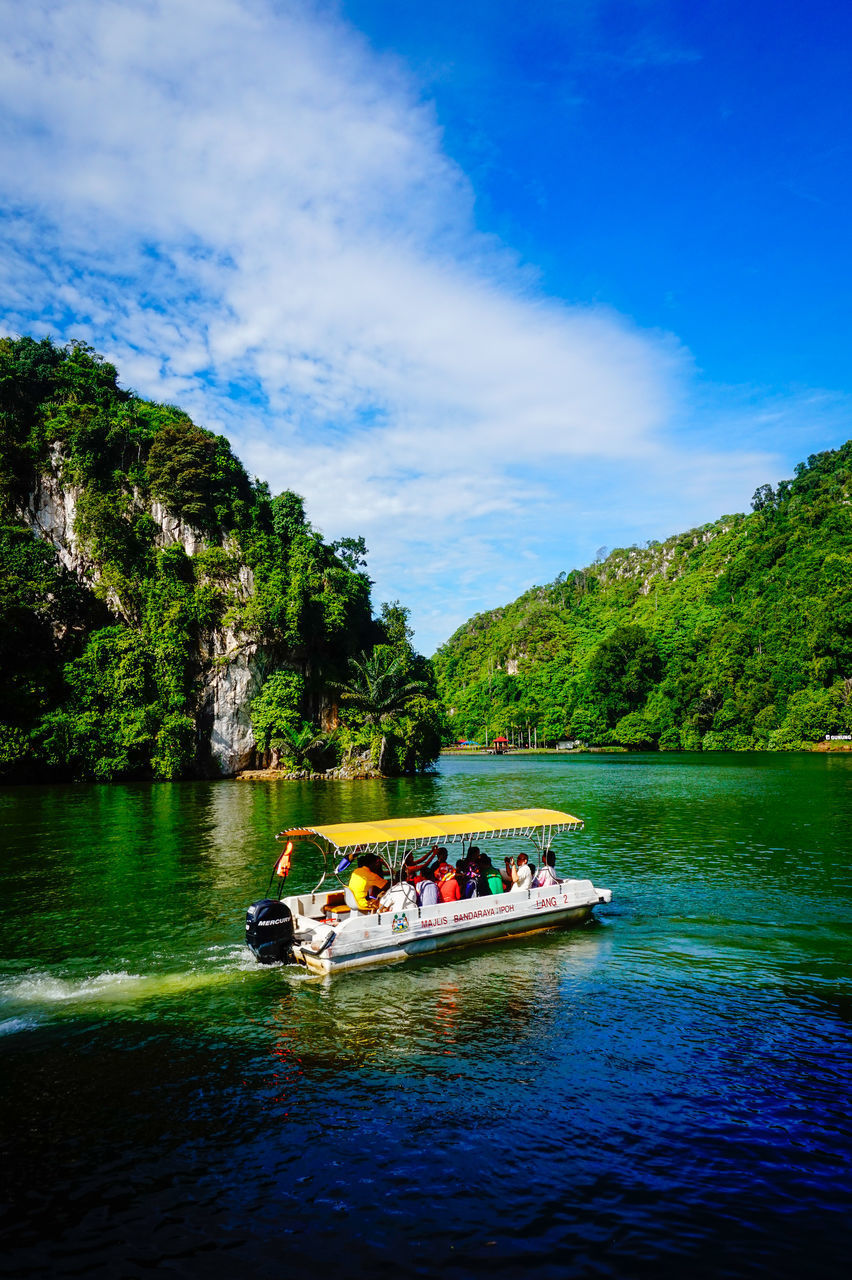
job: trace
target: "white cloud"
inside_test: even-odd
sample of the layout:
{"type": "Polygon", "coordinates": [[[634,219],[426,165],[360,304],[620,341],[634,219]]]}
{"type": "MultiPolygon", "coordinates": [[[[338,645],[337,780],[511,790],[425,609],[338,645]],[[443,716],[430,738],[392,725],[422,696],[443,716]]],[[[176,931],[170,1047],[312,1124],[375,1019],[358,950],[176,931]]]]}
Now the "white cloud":
{"type": "Polygon", "coordinates": [[[74,4],[0,1],[7,40],[0,56],[0,182],[4,327],[87,339],[117,362],[124,382],[143,393],[178,402],[206,426],[229,433],[246,464],[277,487],[292,486],[305,494],[314,520],[329,534],[364,532],[380,594],[412,600],[423,644],[439,640],[472,609],[513,596],[564,547],[563,568],[583,542],[572,535],[608,495],[616,527],[650,493],[676,518],[690,485],[705,519],[708,497],[765,479],[772,453],[704,455],[704,472],[672,443],[671,423],[689,414],[691,360],[671,336],[643,332],[606,309],[568,306],[539,296],[534,279],[507,250],[476,230],[472,186],[445,154],[434,114],[396,63],[375,56],[357,34],[324,9],[252,0],[76,0],[74,4]]]}

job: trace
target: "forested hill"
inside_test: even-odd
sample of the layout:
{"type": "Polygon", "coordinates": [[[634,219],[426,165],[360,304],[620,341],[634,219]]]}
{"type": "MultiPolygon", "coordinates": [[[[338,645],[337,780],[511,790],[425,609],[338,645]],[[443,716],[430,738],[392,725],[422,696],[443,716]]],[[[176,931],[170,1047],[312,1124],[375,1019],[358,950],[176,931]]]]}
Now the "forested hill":
{"type": "Polygon", "coordinates": [[[750,515],[732,515],[662,542],[616,550],[588,568],[561,575],[552,584],[531,589],[509,606],[472,617],[438,652],[434,660],[441,692],[450,711],[451,738],[474,738],[536,728],[539,741],[571,736],[593,744],[652,749],[794,749],[852,729],[852,440],[836,451],[818,453],[796,467],[794,480],[756,491],[750,515]]]}
{"type": "Polygon", "coordinates": [[[62,347],[25,337],[0,341],[0,779],[164,777],[222,774],[272,760],[291,768],[326,770],[354,757],[402,773],[427,765],[440,743],[440,716],[428,663],[412,650],[406,610],[395,602],[373,617],[363,539],[350,537],[330,544],[309,524],[301,497],[290,489],[273,498],[265,484],[251,480],[225,440],[200,428],[176,407],[152,403],[118,387],[116,369],[81,343],[62,347]]]}

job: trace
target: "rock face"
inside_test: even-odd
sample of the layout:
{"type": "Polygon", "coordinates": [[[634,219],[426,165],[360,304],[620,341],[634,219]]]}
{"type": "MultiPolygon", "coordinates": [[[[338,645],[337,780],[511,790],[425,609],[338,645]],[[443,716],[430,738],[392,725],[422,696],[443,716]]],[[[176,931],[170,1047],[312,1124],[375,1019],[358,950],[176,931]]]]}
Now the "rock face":
{"type": "Polygon", "coordinates": [[[254,764],[255,746],[249,711],[251,701],[260,690],[268,665],[264,653],[231,629],[212,632],[210,649],[205,656],[203,684],[199,724],[208,737],[210,759],[214,770],[224,776],[230,776],[254,764]]]}
{"type": "Polygon", "coordinates": [[[81,579],[85,578],[91,566],[80,553],[78,540],[73,529],[81,490],[74,486],[63,486],[55,473],[50,472],[41,476],[37,487],[28,497],[26,505],[19,513],[22,520],[30,525],[36,535],[51,543],[63,565],[81,579]]]}
{"type": "Polygon", "coordinates": [[[180,518],[170,515],[158,501],[151,501],[149,512],[152,518],[159,527],[160,532],[154,536],[155,545],[162,547],[178,544],[182,545],[187,555],[192,556],[203,550],[209,544],[202,534],[183,522],[180,518]]]}
{"type": "MultiPolygon", "coordinates": [[[[201,743],[200,758],[207,757],[205,771],[215,776],[230,776],[254,764],[256,752],[250,719],[250,703],[261,687],[270,665],[270,656],[246,636],[231,628],[217,629],[205,636],[198,657],[201,674],[199,699],[196,719],[201,743]]],[[[86,555],[74,526],[82,491],[61,481],[61,455],[54,453],[54,469],[40,476],[38,484],[18,510],[19,517],[38,536],[51,544],[62,564],[83,583],[95,587],[99,580],[98,566],[86,555]]],[[[140,497],[132,504],[140,512],[146,509],[158,526],[153,542],[161,548],[179,543],[191,557],[210,545],[200,532],[169,514],[158,502],[146,503],[140,497]]],[[[243,564],[232,587],[243,600],[249,598],[255,589],[252,570],[243,564]]],[[[133,623],[114,591],[106,591],[106,603],[112,613],[127,623],[133,623]]]]}

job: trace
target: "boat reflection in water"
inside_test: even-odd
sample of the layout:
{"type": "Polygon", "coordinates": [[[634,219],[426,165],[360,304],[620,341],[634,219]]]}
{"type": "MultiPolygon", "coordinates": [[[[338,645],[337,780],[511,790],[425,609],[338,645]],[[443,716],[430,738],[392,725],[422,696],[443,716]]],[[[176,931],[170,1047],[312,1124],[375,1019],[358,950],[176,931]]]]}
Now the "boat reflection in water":
{"type": "Polygon", "coordinates": [[[610,929],[595,921],[589,928],[569,933],[509,939],[482,950],[454,952],[437,962],[427,957],[401,969],[385,968],[354,976],[347,982],[305,975],[287,986],[269,1020],[275,1077],[280,1084],[279,1102],[293,1101],[292,1090],[304,1088],[304,1075],[334,1075],[340,1089],[345,1081],[354,1082],[370,1071],[370,1088],[383,1097],[397,1089],[402,1072],[415,1078],[460,1079],[476,1060],[481,1078],[500,1072],[508,1045],[516,1050],[528,1046],[529,1084],[539,1072],[542,1047],[576,1014],[579,1022],[589,1015],[581,996],[596,969],[604,970],[611,946],[610,929]]]}

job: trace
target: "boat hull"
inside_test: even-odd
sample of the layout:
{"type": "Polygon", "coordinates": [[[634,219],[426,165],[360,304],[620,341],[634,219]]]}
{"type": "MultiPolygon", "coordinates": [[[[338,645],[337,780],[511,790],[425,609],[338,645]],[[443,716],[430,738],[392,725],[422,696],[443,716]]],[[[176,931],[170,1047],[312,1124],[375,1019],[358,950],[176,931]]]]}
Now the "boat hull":
{"type": "Polygon", "coordinates": [[[611,899],[609,890],[597,890],[588,882],[583,882],[583,892],[542,889],[522,896],[508,893],[489,899],[475,899],[420,911],[409,911],[379,922],[369,918],[351,920],[320,949],[315,950],[309,945],[294,946],[294,958],[313,973],[326,975],[381,965],[404,963],[407,959],[523,935],[579,926],[589,921],[596,905],[611,899]]]}

